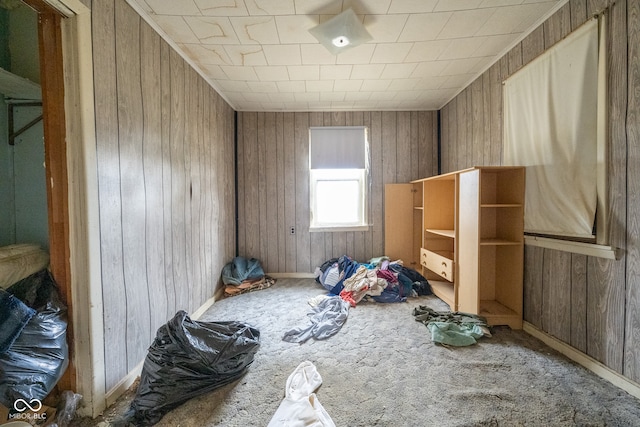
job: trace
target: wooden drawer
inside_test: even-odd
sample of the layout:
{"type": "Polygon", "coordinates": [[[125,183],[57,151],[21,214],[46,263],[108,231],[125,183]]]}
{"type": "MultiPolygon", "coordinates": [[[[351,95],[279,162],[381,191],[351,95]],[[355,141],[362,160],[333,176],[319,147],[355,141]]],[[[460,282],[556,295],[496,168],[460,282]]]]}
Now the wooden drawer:
{"type": "Polygon", "coordinates": [[[420,255],[420,263],[425,267],[448,281],[452,282],[454,279],[454,271],[453,253],[447,252],[434,252],[421,248],[420,255]]]}

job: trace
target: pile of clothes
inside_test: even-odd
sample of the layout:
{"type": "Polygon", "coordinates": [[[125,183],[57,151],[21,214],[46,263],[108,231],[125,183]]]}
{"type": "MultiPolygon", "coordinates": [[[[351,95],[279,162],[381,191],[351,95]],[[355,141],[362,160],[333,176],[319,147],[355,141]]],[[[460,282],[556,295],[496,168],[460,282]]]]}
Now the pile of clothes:
{"type": "Polygon", "coordinates": [[[392,261],[386,256],[371,259],[368,263],[359,263],[348,256],[344,255],[339,258],[330,259],[317,268],[315,274],[317,282],[334,295],[338,295],[353,307],[365,297],[371,297],[374,301],[386,303],[397,302],[405,302],[407,297],[419,295],[431,295],[431,289],[426,278],[416,271],[403,266],[402,260],[392,261]]]}
{"type": "Polygon", "coordinates": [[[222,281],[225,286],[224,293],[227,297],[267,288],[271,286],[275,283],[275,279],[265,274],[259,260],[252,258],[248,259],[238,256],[224,266],[222,270],[222,281]]]}

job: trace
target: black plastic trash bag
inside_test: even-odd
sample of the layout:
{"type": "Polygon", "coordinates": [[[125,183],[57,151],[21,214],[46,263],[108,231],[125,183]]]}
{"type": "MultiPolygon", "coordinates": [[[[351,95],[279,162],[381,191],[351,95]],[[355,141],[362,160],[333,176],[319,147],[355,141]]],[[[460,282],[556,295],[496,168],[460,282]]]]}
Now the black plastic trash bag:
{"type": "Polygon", "coordinates": [[[0,354],[0,403],[9,408],[13,408],[14,402],[21,398],[28,402],[34,399],[43,400],[51,391],[63,375],[68,365],[68,347],[66,339],[67,319],[67,310],[58,293],[57,286],[48,270],[42,270],[12,285],[7,291],[36,312],[23,329],[21,333],[5,353],[0,354]]]}
{"type": "Polygon", "coordinates": [[[139,426],[149,426],[157,423],[166,413],[192,398],[204,394],[234,381],[243,375],[252,362],[259,345],[260,331],[245,324],[238,322],[200,322],[191,320],[184,311],[179,311],[168,323],[158,329],[155,340],[149,349],[144,363],[139,386],[129,411],[117,425],[130,423],[139,426]]]}
{"type": "Polygon", "coordinates": [[[222,270],[222,280],[225,285],[239,285],[245,280],[252,280],[262,278],[265,274],[259,260],[252,258],[248,260],[243,257],[235,257],[233,260],[225,265],[222,270]]]}

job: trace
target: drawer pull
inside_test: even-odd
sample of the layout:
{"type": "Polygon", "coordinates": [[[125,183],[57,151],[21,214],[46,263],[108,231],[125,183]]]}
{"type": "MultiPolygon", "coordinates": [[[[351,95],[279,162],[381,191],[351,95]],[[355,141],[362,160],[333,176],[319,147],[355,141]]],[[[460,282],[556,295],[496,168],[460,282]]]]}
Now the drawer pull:
{"type": "Polygon", "coordinates": [[[447,276],[445,271],[442,271],[441,274],[441,276],[446,278],[447,276]]]}
{"type": "Polygon", "coordinates": [[[445,262],[440,263],[442,264],[443,267],[444,265],[445,269],[447,267],[447,263],[445,262]]]}

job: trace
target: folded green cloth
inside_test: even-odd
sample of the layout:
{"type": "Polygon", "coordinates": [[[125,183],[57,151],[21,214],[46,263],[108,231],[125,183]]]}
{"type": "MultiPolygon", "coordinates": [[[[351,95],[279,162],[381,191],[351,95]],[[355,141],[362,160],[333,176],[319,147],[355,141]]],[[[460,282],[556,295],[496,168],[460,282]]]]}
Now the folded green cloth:
{"type": "Polygon", "coordinates": [[[415,320],[425,324],[430,331],[432,336],[432,341],[443,344],[455,346],[466,346],[475,344],[477,339],[485,335],[491,337],[488,326],[485,318],[474,314],[458,312],[439,312],[425,306],[420,306],[412,310],[415,320]]]}
{"type": "Polygon", "coordinates": [[[455,346],[466,346],[475,344],[477,339],[481,338],[484,334],[483,330],[478,325],[472,324],[458,324],[443,322],[431,322],[426,325],[432,336],[432,341],[443,344],[455,346]]]}

